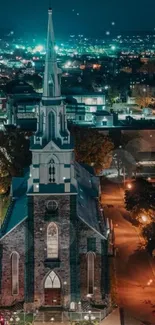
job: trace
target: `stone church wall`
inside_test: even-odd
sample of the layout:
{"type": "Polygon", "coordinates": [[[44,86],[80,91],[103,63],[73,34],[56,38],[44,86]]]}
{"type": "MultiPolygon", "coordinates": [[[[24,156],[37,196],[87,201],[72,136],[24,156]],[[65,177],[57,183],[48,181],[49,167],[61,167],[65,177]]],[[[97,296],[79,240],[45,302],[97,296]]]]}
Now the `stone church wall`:
{"type": "Polygon", "coordinates": [[[4,237],[1,240],[0,244],[2,251],[2,258],[0,262],[1,264],[1,272],[2,276],[0,280],[1,280],[1,284],[0,303],[1,306],[8,306],[14,304],[14,303],[24,301],[24,273],[25,245],[24,241],[25,235],[25,222],[23,222],[13,230],[4,237]],[[19,255],[19,294],[17,295],[12,295],[12,290],[11,269],[11,256],[12,252],[17,252],[19,255]]]}
{"type": "Polygon", "coordinates": [[[87,239],[90,238],[95,238],[96,240],[96,245],[95,256],[94,283],[94,290],[93,301],[97,303],[102,303],[103,301],[104,288],[102,284],[102,277],[104,272],[103,267],[102,258],[101,239],[102,238],[98,235],[91,229],[86,225],[81,222],[80,221],[79,232],[79,244],[80,250],[79,248],[80,258],[80,280],[81,296],[81,300],[85,301],[90,299],[87,297],[88,291],[87,282],[88,284],[87,277],[87,252],[89,251],[87,245],[87,239]]]}
{"type": "Polygon", "coordinates": [[[37,306],[44,305],[44,282],[46,277],[51,270],[54,270],[59,277],[61,282],[62,290],[63,301],[64,305],[68,305],[69,301],[70,283],[70,265],[69,261],[70,235],[70,196],[61,195],[59,196],[39,196],[34,196],[34,237],[35,235],[34,242],[35,278],[34,281],[34,300],[37,306]],[[47,260],[47,228],[50,222],[54,222],[58,225],[59,239],[59,257],[58,261],[47,260]],[[46,208],[46,203],[50,200],[55,200],[58,204],[58,213],[54,215],[48,215],[46,208]]]}

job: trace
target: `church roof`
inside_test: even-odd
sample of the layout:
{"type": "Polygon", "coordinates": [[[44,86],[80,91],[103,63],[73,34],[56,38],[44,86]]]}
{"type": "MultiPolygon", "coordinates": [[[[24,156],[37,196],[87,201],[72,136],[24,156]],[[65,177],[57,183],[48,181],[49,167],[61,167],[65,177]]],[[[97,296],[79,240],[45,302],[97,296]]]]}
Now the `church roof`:
{"type": "Polygon", "coordinates": [[[11,191],[11,195],[12,199],[8,209],[1,228],[0,237],[4,236],[14,229],[17,225],[24,221],[27,217],[28,212],[27,209],[27,198],[26,194],[27,188],[28,173],[23,177],[17,177],[13,178],[12,182],[11,191]]]}
{"type": "Polygon", "coordinates": [[[30,119],[26,118],[21,118],[17,120],[17,126],[21,127],[19,128],[26,131],[36,131],[37,127],[37,119],[35,118],[28,118],[30,119]]]}
{"type": "MultiPolygon", "coordinates": [[[[80,220],[103,238],[106,238],[105,230],[102,226],[101,217],[99,208],[98,204],[99,190],[99,178],[94,175],[92,167],[86,169],[86,165],[75,162],[75,171],[77,182],[77,189],[71,184],[70,194],[77,194],[77,216],[80,220]]],[[[11,193],[12,200],[9,207],[2,225],[0,236],[1,238],[7,234],[11,231],[18,225],[26,219],[28,214],[27,195],[30,195],[34,192],[32,187],[27,194],[27,181],[29,176],[29,172],[23,177],[19,177],[13,178],[12,182],[11,193]]],[[[64,193],[64,185],[50,184],[40,184],[39,189],[39,194],[43,193],[52,194],[58,194],[64,193]]]]}
{"type": "Polygon", "coordinates": [[[103,219],[101,223],[101,215],[98,204],[99,203],[98,201],[100,185],[99,177],[97,177],[93,174],[92,169],[86,168],[85,169],[86,165],[82,165],[75,162],[75,170],[77,182],[78,191],[77,202],[77,215],[79,219],[103,238],[105,239],[106,237],[105,229],[102,227],[103,219]]]}
{"type": "Polygon", "coordinates": [[[104,110],[99,110],[95,112],[94,115],[97,116],[111,116],[111,115],[108,111],[104,110]]]}

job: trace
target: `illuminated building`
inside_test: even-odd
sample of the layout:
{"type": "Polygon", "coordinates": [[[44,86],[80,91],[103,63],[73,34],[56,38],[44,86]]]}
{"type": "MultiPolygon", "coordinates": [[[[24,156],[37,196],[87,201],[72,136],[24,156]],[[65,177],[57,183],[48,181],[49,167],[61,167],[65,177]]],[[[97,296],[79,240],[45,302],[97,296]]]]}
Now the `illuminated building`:
{"type": "Polygon", "coordinates": [[[31,140],[32,164],[30,168],[30,173],[23,178],[14,178],[11,187],[11,202],[1,229],[0,254],[1,260],[0,293],[0,305],[6,306],[11,305],[15,302],[24,302],[24,308],[28,311],[33,311],[41,306],[60,307],[73,310],[78,309],[80,304],[81,308],[90,308],[90,299],[96,304],[105,306],[109,304],[110,293],[108,271],[109,264],[107,223],[100,208],[99,199],[100,193],[99,178],[94,175],[92,168],[74,162],[72,139],[67,127],[66,114],[64,99],[61,95],[61,72],[57,65],[54,43],[54,38],[52,18],[52,9],[48,10],[48,17],[47,52],[45,66],[43,95],[41,100],[37,125],[37,131],[31,140]]]}

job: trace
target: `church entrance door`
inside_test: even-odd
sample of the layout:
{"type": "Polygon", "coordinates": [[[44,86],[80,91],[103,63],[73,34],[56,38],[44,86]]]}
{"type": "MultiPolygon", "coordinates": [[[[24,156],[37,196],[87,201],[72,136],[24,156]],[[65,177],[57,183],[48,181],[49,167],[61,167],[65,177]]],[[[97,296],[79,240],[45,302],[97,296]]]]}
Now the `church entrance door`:
{"type": "Polygon", "coordinates": [[[54,271],[51,271],[50,275],[49,273],[45,281],[44,290],[44,301],[46,306],[61,306],[61,285],[60,281],[58,277],[54,271]]]}
{"type": "Polygon", "coordinates": [[[45,289],[45,305],[50,306],[60,306],[61,304],[61,289],[57,288],[53,289],[55,288],[51,289],[53,288],[49,289],[51,288],[47,289],[49,288],[45,289]]]}

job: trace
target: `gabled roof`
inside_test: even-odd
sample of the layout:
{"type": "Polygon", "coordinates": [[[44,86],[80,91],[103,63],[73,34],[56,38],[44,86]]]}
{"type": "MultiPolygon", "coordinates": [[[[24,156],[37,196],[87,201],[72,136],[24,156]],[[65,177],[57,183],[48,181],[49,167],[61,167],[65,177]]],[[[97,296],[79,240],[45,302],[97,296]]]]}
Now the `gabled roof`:
{"type": "Polygon", "coordinates": [[[11,191],[11,195],[12,199],[9,206],[5,217],[1,228],[0,236],[1,238],[7,234],[11,231],[19,224],[24,221],[27,217],[28,212],[27,209],[27,198],[26,194],[27,188],[27,182],[29,173],[28,173],[23,177],[17,177],[13,178],[12,182],[11,191]]]}
{"type": "Polygon", "coordinates": [[[91,173],[89,173],[88,169],[84,168],[84,165],[79,164],[75,161],[75,170],[77,182],[78,191],[77,202],[77,215],[79,219],[99,235],[100,235],[102,239],[106,239],[106,229],[103,229],[105,228],[101,226],[101,218],[100,211],[98,206],[99,200],[98,202],[99,192],[99,177],[94,176],[91,170],[91,173]]]}

